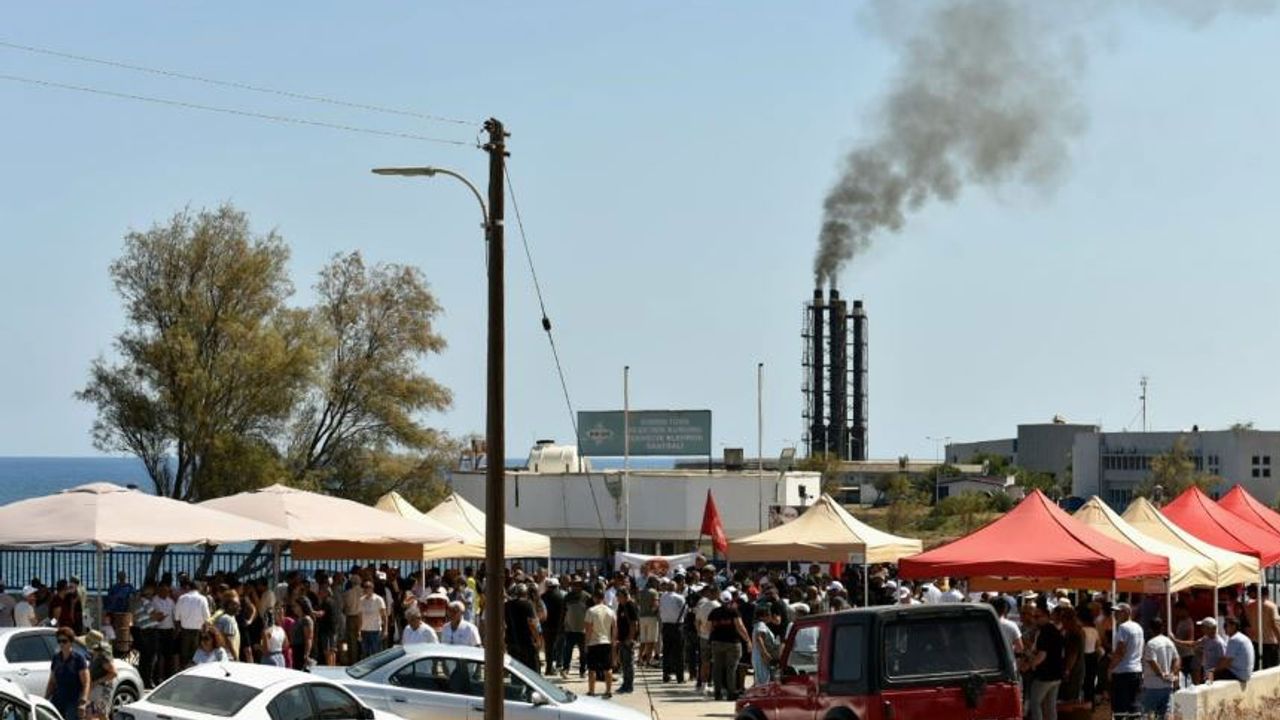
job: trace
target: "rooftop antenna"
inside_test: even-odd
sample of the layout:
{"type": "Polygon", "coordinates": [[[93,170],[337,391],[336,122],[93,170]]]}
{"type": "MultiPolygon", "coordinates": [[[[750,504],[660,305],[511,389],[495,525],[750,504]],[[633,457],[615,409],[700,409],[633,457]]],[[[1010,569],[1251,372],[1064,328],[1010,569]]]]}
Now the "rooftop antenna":
{"type": "Polygon", "coordinates": [[[1144,433],[1148,431],[1147,418],[1148,381],[1148,376],[1142,375],[1140,381],[1141,392],[1140,399],[1141,403],[1142,429],[1144,433]]]}

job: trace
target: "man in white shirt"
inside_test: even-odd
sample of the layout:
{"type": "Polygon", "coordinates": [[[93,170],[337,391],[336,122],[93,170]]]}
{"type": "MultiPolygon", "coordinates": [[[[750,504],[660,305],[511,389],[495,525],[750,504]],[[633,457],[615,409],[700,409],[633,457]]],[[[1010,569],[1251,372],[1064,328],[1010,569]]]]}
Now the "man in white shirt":
{"type": "Polygon", "coordinates": [[[14,623],[14,627],[35,627],[37,620],[35,609],[35,603],[36,589],[28,585],[23,588],[21,593],[22,597],[21,601],[16,604],[13,611],[14,623]]]}
{"type": "Polygon", "coordinates": [[[667,682],[674,676],[677,682],[683,684],[685,676],[684,621],[687,611],[685,594],[683,590],[683,576],[678,576],[676,581],[665,579],[660,583],[661,592],[658,603],[658,617],[661,629],[662,655],[662,682],[667,682]]]}
{"type": "Polygon", "coordinates": [[[697,679],[695,692],[702,693],[705,689],[706,685],[710,678],[711,657],[709,616],[711,612],[719,607],[718,594],[713,584],[707,584],[702,591],[702,597],[695,607],[695,625],[698,637],[700,666],[697,670],[697,679]]]}
{"type": "Polygon", "coordinates": [[[939,589],[941,592],[937,602],[945,604],[964,602],[964,594],[956,587],[950,585],[947,578],[943,578],[939,589]]]}
{"type": "Polygon", "coordinates": [[[448,620],[441,630],[441,643],[448,645],[455,645],[477,647],[481,645],[478,629],[475,625],[465,619],[465,604],[460,601],[453,601],[448,606],[448,620]]]}
{"type": "Polygon", "coordinates": [[[934,582],[926,582],[921,588],[921,598],[925,604],[938,604],[941,598],[942,592],[934,582]]]}
{"type": "Polygon", "coordinates": [[[185,667],[191,662],[198,645],[199,630],[209,619],[211,614],[207,599],[198,591],[190,580],[184,578],[181,582],[183,594],[176,600],[173,613],[175,623],[180,631],[179,638],[180,654],[178,666],[185,667]]]}
{"type": "Polygon", "coordinates": [[[1142,661],[1144,646],[1144,634],[1140,625],[1132,620],[1132,610],[1130,604],[1121,602],[1115,605],[1114,614],[1116,625],[1113,635],[1113,649],[1110,669],[1112,680],[1112,709],[1115,714],[1127,713],[1138,714],[1142,711],[1139,702],[1139,693],[1142,677],[1142,661]]]}
{"type": "Polygon", "coordinates": [[[1179,654],[1175,643],[1168,637],[1164,635],[1164,620],[1157,616],[1148,621],[1152,637],[1146,641],[1143,652],[1142,706],[1144,714],[1162,719],[1166,717],[1171,696],[1176,688],[1180,667],[1179,654]]]}
{"type": "Polygon", "coordinates": [[[1021,656],[1024,650],[1021,628],[1014,622],[1007,617],[1010,607],[1008,598],[998,596],[990,601],[998,616],[998,623],[1003,637],[1016,656],[1021,656]]]}
{"type": "Polygon", "coordinates": [[[406,613],[407,623],[401,634],[401,645],[406,646],[423,643],[438,643],[439,639],[433,628],[422,621],[421,613],[416,611],[406,613]]]}
{"type": "Polygon", "coordinates": [[[593,594],[594,605],[588,609],[585,620],[585,639],[588,655],[588,696],[594,696],[597,677],[603,678],[605,686],[604,699],[612,698],[612,669],[615,663],[616,649],[616,613],[604,601],[604,594],[598,591],[593,594]]]}
{"type": "Polygon", "coordinates": [[[382,649],[382,640],[385,635],[387,626],[387,606],[385,600],[380,596],[374,594],[374,583],[366,580],[362,585],[363,594],[358,603],[360,620],[361,653],[364,658],[377,653],[382,649]]]}

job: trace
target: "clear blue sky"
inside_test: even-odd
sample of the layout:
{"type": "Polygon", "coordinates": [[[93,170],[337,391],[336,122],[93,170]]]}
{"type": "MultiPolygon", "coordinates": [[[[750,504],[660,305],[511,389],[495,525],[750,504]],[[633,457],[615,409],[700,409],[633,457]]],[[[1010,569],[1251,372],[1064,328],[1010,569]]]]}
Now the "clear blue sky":
{"type": "MultiPolygon", "coordinates": [[[[712,408],[716,445],[755,447],[755,368],[765,362],[766,454],[801,438],[800,325],[821,201],[841,154],[867,132],[870,112],[891,76],[893,55],[847,3],[491,3],[487,15],[475,4],[154,3],[9,7],[0,39],[198,74],[468,119],[502,118],[512,131],[510,165],[577,407],[620,408],[622,366],[632,366],[632,407],[712,408]]],[[[1219,427],[1241,419],[1280,428],[1277,219],[1280,21],[1274,16],[1223,17],[1199,31],[1154,17],[1116,16],[1097,30],[1081,87],[1090,124],[1072,147],[1073,163],[1057,193],[968,189],[955,204],[929,207],[843,275],[844,292],[866,300],[871,322],[871,455],[933,457],[929,434],[969,439],[1009,435],[1015,423],[1063,416],[1119,429],[1135,417],[1139,375],[1151,376],[1151,417],[1156,428],[1219,427]]],[[[223,116],[0,81],[0,455],[91,455],[91,409],[72,398],[94,356],[107,352],[123,320],[106,272],[128,228],[144,228],[183,207],[233,202],[290,241],[297,303],[308,302],[317,269],[333,254],[359,247],[370,259],[422,266],[447,311],[440,325],[450,348],[425,366],[457,394],[454,410],[427,420],[459,434],[484,429],[483,255],[476,209],[463,189],[440,182],[374,178],[367,169],[388,164],[439,164],[484,178],[484,156],[476,150],[223,116]]],[[[345,110],[0,49],[0,72],[227,107],[468,140],[471,129],[345,110]]],[[[520,455],[535,438],[572,435],[512,220],[509,233],[508,452],[520,455]]]]}

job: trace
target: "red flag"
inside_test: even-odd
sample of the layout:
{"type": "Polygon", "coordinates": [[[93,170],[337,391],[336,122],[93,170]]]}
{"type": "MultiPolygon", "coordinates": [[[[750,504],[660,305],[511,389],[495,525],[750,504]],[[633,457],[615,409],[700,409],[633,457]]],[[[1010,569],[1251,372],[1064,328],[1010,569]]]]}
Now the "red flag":
{"type": "Polygon", "coordinates": [[[723,555],[727,554],[728,544],[724,529],[710,489],[708,489],[707,497],[701,526],[700,533],[711,537],[714,550],[723,555]]]}

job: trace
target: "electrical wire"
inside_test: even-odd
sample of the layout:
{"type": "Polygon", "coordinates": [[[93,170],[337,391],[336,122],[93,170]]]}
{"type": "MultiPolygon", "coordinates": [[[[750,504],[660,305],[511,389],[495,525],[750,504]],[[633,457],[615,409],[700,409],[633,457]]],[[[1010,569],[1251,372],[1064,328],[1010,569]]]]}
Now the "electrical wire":
{"type": "Polygon", "coordinates": [[[222,107],[108,90],[86,86],[6,74],[0,74],[0,80],[4,80],[38,86],[61,89],[182,108],[191,109],[292,124],[325,128],[363,134],[459,146],[471,146],[472,142],[433,137],[414,133],[373,129],[343,124],[222,107]]]}
{"type": "Polygon", "coordinates": [[[221,80],[169,70],[76,54],[0,40],[0,47],[61,58],[172,78],[199,82],[211,85],[250,91],[368,111],[416,118],[439,122],[471,126],[477,122],[408,110],[348,101],[322,96],[264,87],[240,82],[221,80]]]}
{"type": "MultiPolygon", "coordinates": [[[[552,324],[547,313],[543,294],[533,261],[508,162],[505,166],[504,176],[516,218],[518,229],[541,313],[541,324],[549,343],[575,439],[579,438],[579,431],[576,415],[567,385],[566,377],[552,331],[552,324]]],[[[595,492],[591,473],[587,471],[587,482],[599,526],[602,539],[607,536],[598,499],[595,492]]]]}

